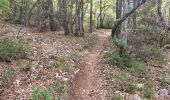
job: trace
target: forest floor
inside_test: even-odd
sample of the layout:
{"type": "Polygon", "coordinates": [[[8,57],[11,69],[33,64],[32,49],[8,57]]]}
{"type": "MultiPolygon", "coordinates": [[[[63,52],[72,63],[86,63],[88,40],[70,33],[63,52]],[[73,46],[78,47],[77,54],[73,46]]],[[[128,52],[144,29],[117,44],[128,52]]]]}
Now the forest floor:
{"type": "Polygon", "coordinates": [[[97,40],[94,48],[87,50],[87,51],[82,59],[81,63],[79,65],[80,70],[77,73],[75,77],[75,82],[73,90],[72,98],[74,98],[74,100],[109,100],[108,98],[106,99],[108,92],[106,88],[104,87],[105,81],[103,73],[102,75],[102,70],[101,70],[103,66],[102,65],[102,59],[104,55],[104,51],[103,53],[104,47],[104,43],[109,40],[110,34],[111,32],[107,30],[102,30],[104,31],[98,31],[97,35],[96,33],[97,40]]]}
{"type": "Polygon", "coordinates": [[[32,47],[33,51],[29,54],[28,59],[24,59],[14,60],[10,63],[0,62],[0,100],[29,100],[38,95],[40,95],[42,98],[51,95],[54,100],[117,100],[143,100],[144,95],[151,94],[148,96],[154,100],[169,100],[169,96],[166,91],[170,91],[170,51],[166,49],[166,53],[164,61],[161,64],[154,61],[148,62],[147,66],[149,72],[141,76],[134,73],[130,73],[125,69],[121,69],[108,63],[108,56],[116,51],[117,48],[114,45],[110,36],[110,30],[98,30],[91,34],[87,34],[83,37],[65,36],[62,31],[56,32],[45,32],[39,33],[36,29],[32,28],[25,27],[20,25],[11,25],[6,24],[0,31],[0,43],[5,40],[15,41],[21,43],[29,43],[32,47]],[[152,83],[152,85],[149,89],[144,87],[145,85],[152,83]],[[164,97],[159,96],[162,92],[168,96],[164,97]],[[134,86],[139,86],[140,88],[144,88],[142,91],[134,86]],[[163,82],[163,86],[161,85],[163,82]]]}

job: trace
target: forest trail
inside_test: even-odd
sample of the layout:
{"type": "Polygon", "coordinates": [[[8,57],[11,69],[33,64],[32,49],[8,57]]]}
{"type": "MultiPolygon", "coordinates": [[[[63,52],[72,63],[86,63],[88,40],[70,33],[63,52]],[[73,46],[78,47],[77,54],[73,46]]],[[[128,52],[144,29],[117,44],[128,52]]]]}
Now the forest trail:
{"type": "Polygon", "coordinates": [[[80,69],[78,73],[76,74],[75,79],[75,80],[72,98],[74,100],[106,100],[105,97],[107,93],[107,90],[104,88],[103,87],[105,82],[103,76],[102,78],[101,69],[102,65],[101,64],[101,60],[104,54],[103,49],[104,48],[103,45],[107,40],[110,36],[111,31],[105,32],[107,31],[99,31],[101,32],[97,32],[96,37],[97,35],[98,39],[95,45],[95,47],[90,50],[88,50],[82,59],[82,61],[79,67],[80,69]]]}

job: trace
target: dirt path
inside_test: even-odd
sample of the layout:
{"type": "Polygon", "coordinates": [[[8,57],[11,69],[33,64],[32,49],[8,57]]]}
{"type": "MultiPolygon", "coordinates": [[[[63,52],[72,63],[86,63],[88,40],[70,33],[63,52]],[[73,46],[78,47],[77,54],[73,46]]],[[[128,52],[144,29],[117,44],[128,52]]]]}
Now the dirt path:
{"type": "Polygon", "coordinates": [[[101,59],[103,56],[103,45],[107,40],[109,36],[110,38],[110,31],[106,32],[101,32],[103,31],[99,32],[95,35],[98,37],[97,44],[96,42],[95,47],[90,50],[88,50],[82,59],[82,62],[79,67],[80,67],[80,71],[76,74],[75,81],[75,86],[73,90],[73,100],[106,100],[105,97],[105,93],[106,95],[107,91],[103,86],[105,81],[104,80],[100,70],[102,66],[101,63],[101,59]]]}

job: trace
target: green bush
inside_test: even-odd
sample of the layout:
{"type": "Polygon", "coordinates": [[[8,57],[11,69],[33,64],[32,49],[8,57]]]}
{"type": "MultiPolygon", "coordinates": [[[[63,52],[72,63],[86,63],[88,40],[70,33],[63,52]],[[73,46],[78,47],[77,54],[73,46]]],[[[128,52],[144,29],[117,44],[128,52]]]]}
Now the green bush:
{"type": "Polygon", "coordinates": [[[113,93],[112,98],[111,100],[123,100],[123,98],[120,94],[116,93],[113,93]]]}
{"type": "Polygon", "coordinates": [[[88,41],[84,44],[83,48],[86,49],[90,49],[94,47],[94,43],[88,41]]]}
{"type": "Polygon", "coordinates": [[[25,66],[21,67],[20,70],[22,72],[26,72],[31,71],[32,67],[32,63],[30,62],[28,62],[25,66]]]}
{"type": "Polygon", "coordinates": [[[146,68],[144,63],[134,60],[132,60],[128,62],[127,65],[129,71],[133,73],[145,73],[146,72],[146,68]]]}
{"type": "Polygon", "coordinates": [[[145,64],[134,59],[128,54],[124,53],[126,54],[121,55],[121,56],[118,54],[112,54],[110,57],[110,61],[109,59],[110,64],[118,66],[118,67],[123,68],[127,67],[130,72],[134,72],[139,73],[145,72],[146,70],[145,64]]]}
{"type": "Polygon", "coordinates": [[[145,62],[149,61],[150,60],[155,60],[162,61],[163,60],[165,56],[163,50],[157,47],[151,47],[151,49],[146,48],[138,51],[138,54],[137,52],[136,57],[145,62]]]}
{"type": "Polygon", "coordinates": [[[16,42],[10,41],[4,41],[6,42],[2,42],[0,45],[0,61],[5,62],[11,62],[11,60],[23,59],[27,58],[29,52],[31,51],[32,47],[30,45],[23,43],[16,42]]]}
{"type": "Polygon", "coordinates": [[[66,58],[55,56],[57,55],[51,55],[49,58],[53,60],[53,63],[48,67],[57,67],[55,68],[59,67],[66,68],[68,67],[68,64],[66,60],[64,59],[66,58]]]}
{"type": "Polygon", "coordinates": [[[35,87],[34,89],[33,87],[32,96],[32,100],[53,100],[53,95],[50,89],[45,89],[37,87],[35,87]]]}
{"type": "Polygon", "coordinates": [[[124,64],[123,58],[121,58],[119,54],[112,54],[109,61],[111,63],[109,64],[115,65],[119,67],[124,67],[125,63],[124,64]]]}
{"type": "Polygon", "coordinates": [[[149,84],[148,84],[144,86],[143,93],[143,97],[146,98],[152,99],[154,97],[155,91],[153,85],[149,84]]]}
{"type": "Polygon", "coordinates": [[[158,48],[151,48],[150,55],[152,58],[152,59],[159,60],[163,60],[164,56],[164,53],[162,49],[158,48]]]}
{"type": "Polygon", "coordinates": [[[112,15],[108,15],[110,16],[106,16],[106,19],[104,23],[104,28],[107,29],[111,29],[113,25],[113,19],[114,19],[112,15]]]}
{"type": "Polygon", "coordinates": [[[60,94],[61,94],[65,91],[65,87],[63,82],[58,80],[58,81],[55,82],[55,91],[60,94]]]}
{"type": "Polygon", "coordinates": [[[10,84],[8,80],[6,78],[2,77],[0,77],[0,86],[1,90],[3,88],[8,88],[10,84]]]}

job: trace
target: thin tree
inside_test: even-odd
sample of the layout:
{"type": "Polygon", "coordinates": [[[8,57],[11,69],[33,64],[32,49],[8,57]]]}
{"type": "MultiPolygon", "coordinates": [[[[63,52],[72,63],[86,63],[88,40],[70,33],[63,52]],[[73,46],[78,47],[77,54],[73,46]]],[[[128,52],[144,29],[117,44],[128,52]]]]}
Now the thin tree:
{"type": "Polygon", "coordinates": [[[132,14],[143,4],[147,1],[146,0],[142,0],[141,2],[136,5],[136,7],[135,7],[130,11],[122,16],[121,18],[117,19],[112,28],[112,31],[111,36],[114,37],[115,37],[117,29],[118,27],[119,29],[119,27],[122,23],[123,22],[132,14]]]}
{"type": "Polygon", "coordinates": [[[49,12],[50,10],[49,14],[50,24],[51,31],[56,31],[57,28],[56,23],[56,19],[53,6],[53,1],[52,0],[48,0],[49,12]]]}
{"type": "Polygon", "coordinates": [[[93,21],[92,23],[93,19],[92,14],[93,2],[94,1],[90,0],[90,26],[89,33],[92,33],[93,29],[93,21]]]}

